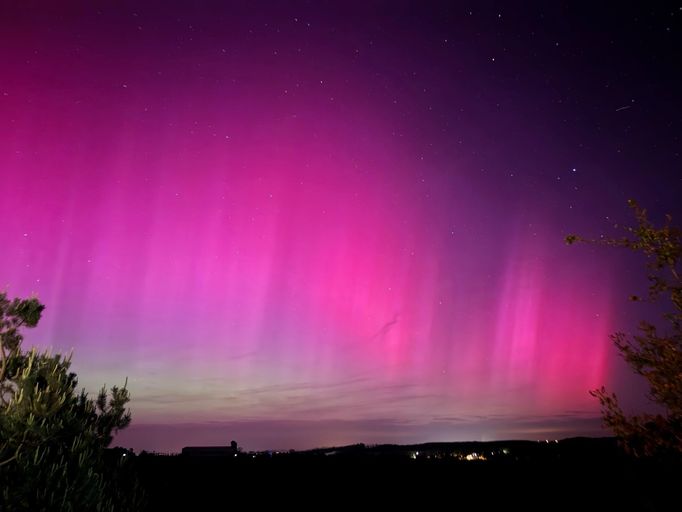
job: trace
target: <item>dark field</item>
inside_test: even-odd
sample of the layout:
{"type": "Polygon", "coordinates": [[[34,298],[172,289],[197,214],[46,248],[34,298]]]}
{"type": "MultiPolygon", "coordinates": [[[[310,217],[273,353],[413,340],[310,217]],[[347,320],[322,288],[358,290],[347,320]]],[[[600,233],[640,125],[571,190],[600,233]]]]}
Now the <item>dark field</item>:
{"type": "Polygon", "coordinates": [[[341,508],[392,507],[424,509],[505,509],[512,506],[522,510],[679,510],[680,466],[670,463],[629,459],[621,453],[611,439],[574,439],[557,443],[513,442],[478,443],[442,443],[413,446],[358,446],[290,453],[241,453],[236,456],[142,455],[135,457],[142,485],[146,490],[150,510],[219,510],[270,507],[341,508]]]}

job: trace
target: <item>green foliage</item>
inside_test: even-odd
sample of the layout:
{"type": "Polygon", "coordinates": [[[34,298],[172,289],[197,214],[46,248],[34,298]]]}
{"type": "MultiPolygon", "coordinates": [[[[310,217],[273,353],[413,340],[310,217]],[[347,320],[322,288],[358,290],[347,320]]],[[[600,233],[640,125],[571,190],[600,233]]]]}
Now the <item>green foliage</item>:
{"type": "Polygon", "coordinates": [[[0,509],[15,510],[139,510],[141,493],[137,492],[135,480],[128,478],[131,462],[124,458],[114,463],[106,463],[104,451],[117,431],[127,426],[132,418],[125,407],[130,397],[125,385],[121,388],[114,386],[108,393],[104,386],[95,400],[89,399],[84,391],[76,392],[77,382],[76,375],[69,371],[72,358],[35,351],[21,352],[22,337],[20,328],[37,326],[44,307],[36,298],[8,300],[6,293],[0,293],[0,509]],[[115,483],[127,478],[131,481],[126,492],[120,492],[115,483]]]}
{"type": "Polygon", "coordinates": [[[663,334],[656,325],[642,320],[639,325],[639,334],[629,335],[619,331],[611,336],[620,353],[633,370],[648,381],[651,400],[660,406],[662,412],[658,414],[641,414],[629,417],[624,414],[614,393],[610,393],[603,387],[590,393],[600,401],[605,425],[624,441],[629,451],[637,456],[668,455],[682,456],[682,280],[680,276],[680,260],[682,256],[682,231],[672,225],[672,219],[668,214],[664,225],[657,227],[648,220],[646,210],[639,207],[632,199],[629,203],[638,224],[633,227],[624,227],[627,236],[621,238],[590,240],[574,235],[566,236],[566,243],[586,242],[627,248],[646,255],[649,285],[648,297],[630,296],[631,300],[661,302],[667,306],[663,317],[669,327],[663,334]]]}

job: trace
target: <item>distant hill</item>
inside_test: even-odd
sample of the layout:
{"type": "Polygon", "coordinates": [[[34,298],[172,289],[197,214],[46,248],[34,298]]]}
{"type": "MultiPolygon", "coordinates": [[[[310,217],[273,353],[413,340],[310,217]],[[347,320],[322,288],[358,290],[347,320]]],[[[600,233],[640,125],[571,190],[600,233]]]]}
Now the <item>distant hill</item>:
{"type": "Polygon", "coordinates": [[[438,442],[409,445],[369,445],[359,444],[294,451],[230,452],[229,447],[193,447],[182,454],[168,455],[142,454],[134,458],[139,469],[142,486],[147,490],[151,510],[212,509],[214,503],[241,503],[246,499],[255,506],[309,508],[326,508],[333,502],[336,508],[403,508],[407,506],[421,510],[455,504],[454,508],[501,508],[519,507],[524,510],[669,510],[667,503],[677,499],[680,465],[631,459],[620,450],[614,438],[571,438],[555,441],[438,442]]]}

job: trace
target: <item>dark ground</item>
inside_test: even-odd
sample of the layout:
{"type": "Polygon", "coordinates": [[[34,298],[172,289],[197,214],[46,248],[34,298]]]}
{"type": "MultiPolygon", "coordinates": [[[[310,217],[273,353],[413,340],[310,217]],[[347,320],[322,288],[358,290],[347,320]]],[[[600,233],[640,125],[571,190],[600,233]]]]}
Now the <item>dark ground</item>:
{"type": "Polygon", "coordinates": [[[621,453],[612,439],[577,439],[548,444],[528,442],[466,443],[444,443],[410,446],[349,447],[282,454],[263,454],[241,453],[236,457],[210,457],[142,455],[135,457],[141,482],[146,491],[150,510],[211,510],[282,507],[329,509],[365,508],[470,509],[474,506],[480,509],[559,510],[680,510],[682,483],[680,466],[659,461],[632,460],[621,453]],[[457,460],[473,452],[486,455],[487,461],[457,460]]]}

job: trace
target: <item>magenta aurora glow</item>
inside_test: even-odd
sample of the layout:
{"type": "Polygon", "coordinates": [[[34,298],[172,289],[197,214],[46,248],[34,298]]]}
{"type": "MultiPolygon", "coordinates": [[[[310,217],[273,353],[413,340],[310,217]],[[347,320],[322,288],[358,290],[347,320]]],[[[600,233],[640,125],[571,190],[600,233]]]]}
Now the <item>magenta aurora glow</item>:
{"type": "Polygon", "coordinates": [[[0,51],[3,69],[0,85],[0,283],[14,297],[36,292],[47,307],[42,324],[28,335],[26,343],[74,353],[74,368],[89,391],[128,379],[134,423],[113,444],[170,452],[191,444],[227,444],[233,437],[248,449],[299,448],[356,442],[397,442],[604,435],[589,389],[605,384],[626,395],[641,390],[617,358],[608,333],[635,326],[637,310],[625,298],[641,283],[634,258],[591,247],[565,247],[562,237],[570,231],[598,235],[628,217],[624,200],[634,196],[659,214],[673,206],[680,192],[679,153],[679,72],[651,60],[652,48],[677,48],[679,30],[667,44],[642,28],[643,47],[629,48],[621,39],[630,26],[596,11],[587,21],[579,9],[567,12],[537,6],[526,13],[443,4],[388,3],[354,8],[322,3],[247,8],[210,2],[194,8],[149,2],[145,8],[124,2],[116,7],[1,8],[0,51]],[[646,79],[653,66],[667,85],[656,85],[646,79]],[[640,70],[624,81],[618,75],[629,65],[640,70]],[[608,54],[608,34],[624,47],[608,54]]]}

